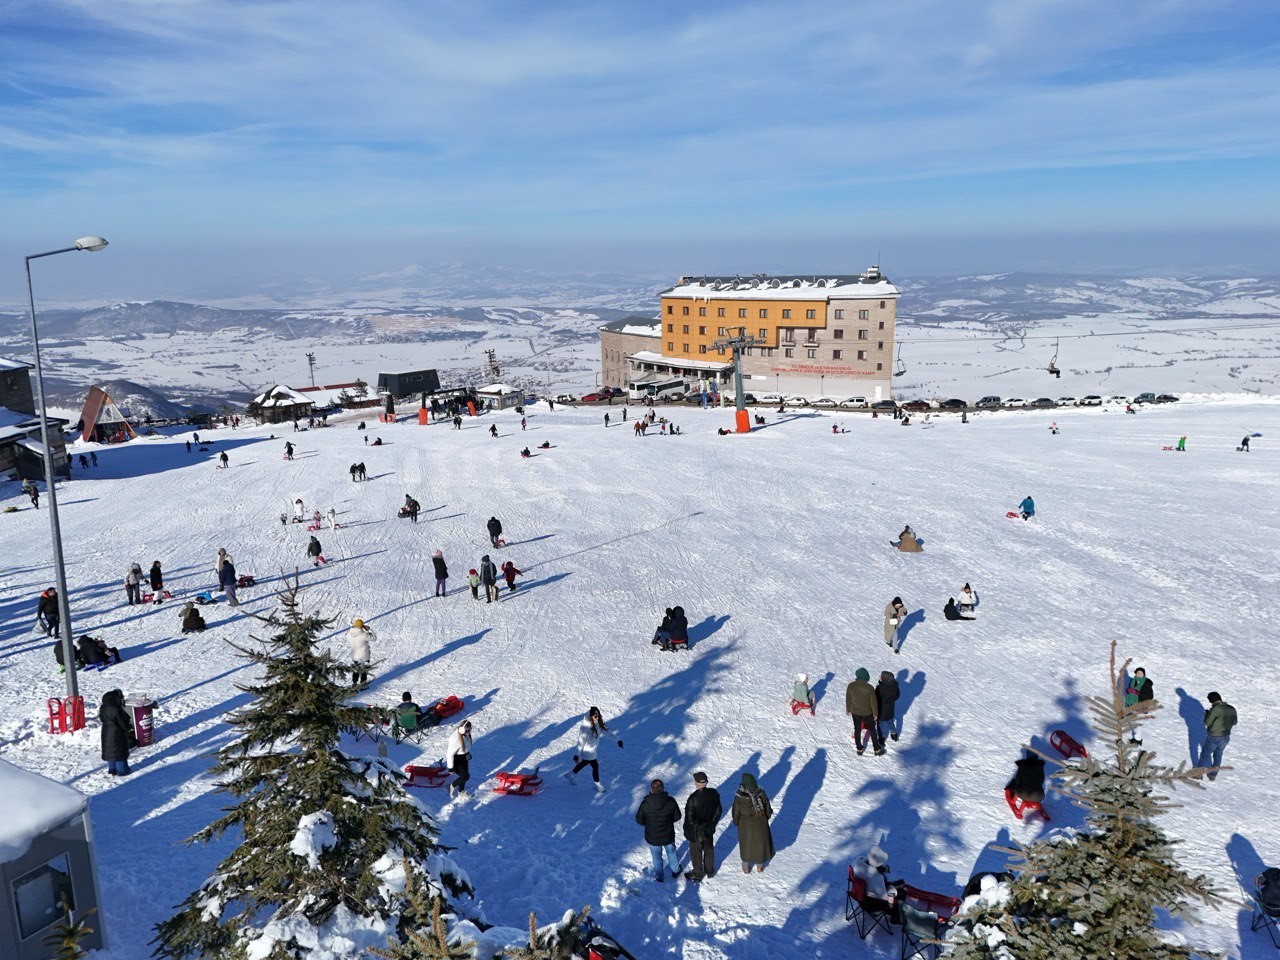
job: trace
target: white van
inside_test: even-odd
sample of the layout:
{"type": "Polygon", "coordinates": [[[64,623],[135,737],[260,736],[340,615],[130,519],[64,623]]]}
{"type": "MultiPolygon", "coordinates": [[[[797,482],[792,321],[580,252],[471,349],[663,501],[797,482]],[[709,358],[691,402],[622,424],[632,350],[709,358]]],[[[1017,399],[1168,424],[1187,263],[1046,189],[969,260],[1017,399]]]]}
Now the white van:
{"type": "Polygon", "coordinates": [[[629,401],[638,402],[648,399],[656,400],[667,399],[677,399],[683,396],[686,391],[686,384],[684,378],[673,378],[665,380],[636,383],[629,384],[628,394],[629,401]]]}

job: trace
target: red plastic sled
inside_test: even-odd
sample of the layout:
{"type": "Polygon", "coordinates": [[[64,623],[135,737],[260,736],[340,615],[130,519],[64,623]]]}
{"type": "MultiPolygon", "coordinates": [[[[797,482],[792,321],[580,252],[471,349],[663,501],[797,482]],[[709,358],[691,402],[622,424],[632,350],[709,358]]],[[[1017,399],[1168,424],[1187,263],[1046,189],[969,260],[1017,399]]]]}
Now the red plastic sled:
{"type": "Polygon", "coordinates": [[[458,696],[450,695],[440,699],[428,709],[434,714],[439,722],[456,714],[464,709],[464,703],[458,696]]]}
{"type": "Polygon", "coordinates": [[[503,547],[507,544],[504,538],[498,537],[495,541],[495,547],[499,548],[503,547]]]}
{"type": "MultiPolygon", "coordinates": [[[[155,598],[154,593],[148,592],[141,595],[142,603],[151,603],[155,598]]],[[[171,595],[169,591],[165,590],[161,590],[161,600],[167,600],[171,599],[171,595]]]]}
{"type": "Polygon", "coordinates": [[[809,712],[811,716],[814,716],[814,707],[812,703],[806,703],[793,699],[791,699],[789,704],[792,714],[796,715],[803,710],[809,712]]]}
{"type": "Polygon", "coordinates": [[[1044,809],[1041,802],[1027,801],[1016,796],[1011,789],[1006,788],[1004,792],[1006,800],[1013,814],[1020,821],[1024,821],[1024,813],[1038,813],[1047,823],[1052,819],[1044,809]]]}
{"type": "Polygon", "coordinates": [[[538,791],[543,782],[536,772],[530,774],[526,774],[501,771],[494,775],[496,782],[492,792],[521,796],[532,796],[538,791]]]}
{"type": "Polygon", "coordinates": [[[243,575],[237,578],[237,588],[253,587],[257,584],[253,575],[243,575]]]}
{"type": "Polygon", "coordinates": [[[320,523],[314,521],[309,523],[308,523],[305,529],[309,532],[317,531],[321,529],[320,523]]]}
{"type": "Polygon", "coordinates": [[[452,774],[442,763],[428,766],[409,764],[404,767],[404,771],[408,778],[405,783],[406,787],[438,788],[444,786],[452,774]]]}
{"type": "Polygon", "coordinates": [[[1172,451],[1175,449],[1171,444],[1166,446],[1162,446],[1161,449],[1163,451],[1172,451]]]}
{"type": "Polygon", "coordinates": [[[1007,518],[1018,518],[1021,516],[1019,512],[1015,511],[1009,511],[1005,514],[1007,518]]]}
{"type": "Polygon", "coordinates": [[[1069,760],[1075,757],[1087,758],[1088,754],[1085,748],[1063,730],[1055,729],[1049,739],[1051,744],[1064,758],[1069,760]]]}

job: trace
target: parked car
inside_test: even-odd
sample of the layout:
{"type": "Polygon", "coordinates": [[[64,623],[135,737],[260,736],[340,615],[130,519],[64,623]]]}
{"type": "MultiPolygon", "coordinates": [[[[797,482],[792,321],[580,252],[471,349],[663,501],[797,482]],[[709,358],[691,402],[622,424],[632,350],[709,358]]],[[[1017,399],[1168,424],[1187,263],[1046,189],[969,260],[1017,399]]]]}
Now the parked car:
{"type": "Polygon", "coordinates": [[[1025,406],[1032,408],[1052,408],[1056,406],[1055,402],[1050,398],[1043,397],[1033,400],[1025,406]]]}
{"type": "Polygon", "coordinates": [[[867,407],[868,403],[867,398],[859,396],[860,397],[849,397],[838,402],[837,406],[843,408],[850,408],[854,409],[867,407]]]}
{"type": "Polygon", "coordinates": [[[837,402],[833,399],[828,397],[818,397],[809,402],[811,406],[817,408],[834,408],[837,406],[837,402]]]}
{"type": "Polygon", "coordinates": [[[759,401],[762,404],[766,404],[770,405],[775,404],[780,404],[784,399],[782,395],[774,393],[769,394],[764,394],[760,396],[759,401]]]}
{"type": "Polygon", "coordinates": [[[805,397],[797,395],[787,395],[785,399],[787,403],[797,406],[810,406],[810,401],[805,397]]]}
{"type": "Polygon", "coordinates": [[[1086,395],[1076,402],[1076,406],[1099,406],[1103,404],[1103,398],[1099,395],[1086,395]]]}
{"type": "Polygon", "coordinates": [[[1160,403],[1178,402],[1179,398],[1176,396],[1168,394],[1161,394],[1156,397],[1155,402],[1160,403]]]}
{"type": "Polygon", "coordinates": [[[889,399],[873,401],[870,405],[871,410],[879,412],[882,411],[893,412],[897,407],[896,401],[889,399]]]}
{"type": "Polygon", "coordinates": [[[1146,392],[1136,395],[1131,403],[1135,404],[1156,403],[1156,394],[1150,392],[1146,392]]]}
{"type": "Polygon", "coordinates": [[[963,399],[950,398],[939,403],[939,409],[944,410],[967,410],[967,404],[963,399]]]}
{"type": "Polygon", "coordinates": [[[1009,398],[1004,400],[1002,405],[1007,408],[1018,408],[1026,406],[1026,401],[1021,398],[1009,398]]]}
{"type": "Polygon", "coordinates": [[[1124,404],[1128,404],[1129,402],[1128,398],[1121,396],[1113,396],[1108,398],[1108,402],[1120,403],[1124,404]]]}
{"type": "Polygon", "coordinates": [[[1068,396],[1060,397],[1056,400],[1056,404],[1060,406],[1065,406],[1074,405],[1076,402],[1076,398],[1068,396]]]}
{"type": "Polygon", "coordinates": [[[610,394],[594,392],[581,396],[581,402],[587,403],[596,402],[608,399],[610,394]]]}
{"type": "Polygon", "coordinates": [[[566,394],[562,394],[555,397],[555,402],[566,404],[576,402],[576,398],[572,395],[566,394]]]}
{"type": "Polygon", "coordinates": [[[983,397],[974,405],[978,409],[988,409],[999,408],[1002,404],[1001,397],[992,395],[983,397]]]}
{"type": "Polygon", "coordinates": [[[923,400],[918,399],[909,401],[902,405],[903,410],[911,412],[920,412],[929,411],[931,408],[930,402],[923,400]]]}

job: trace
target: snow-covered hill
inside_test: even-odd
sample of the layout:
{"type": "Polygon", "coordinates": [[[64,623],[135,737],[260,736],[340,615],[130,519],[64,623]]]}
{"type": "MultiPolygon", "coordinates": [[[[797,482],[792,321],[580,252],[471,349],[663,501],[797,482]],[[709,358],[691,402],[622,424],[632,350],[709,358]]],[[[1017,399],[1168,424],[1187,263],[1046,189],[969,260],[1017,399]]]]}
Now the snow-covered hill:
{"type": "MultiPolygon", "coordinates": [[[[1272,672],[1280,519],[1275,509],[1280,403],[1239,398],[1168,405],[1128,417],[1115,408],[982,415],[900,427],[892,419],[786,413],[748,436],[717,436],[728,413],[671,407],[683,435],[635,437],[630,424],[604,429],[601,410],[530,409],[525,432],[513,414],[432,427],[370,425],[386,444],[368,448],[351,420],[304,434],[217,430],[211,451],[186,453],[181,435],[98,449],[99,463],[60,491],[75,628],[123,648],[125,663],[80,679],[92,706],[112,686],[159,698],[158,744],[135,753],[132,777],[107,777],[93,730],[56,738],[44,732],[44,699],[62,691],[47,641],[29,631],[37,592],[52,581],[45,513],[0,514],[7,556],[0,592],[0,743],[5,758],[91,793],[112,960],[146,957],[151,926],[204,877],[221,850],[178,846],[222,805],[204,771],[250,674],[227,644],[253,633],[282,575],[304,564],[305,532],[276,518],[292,499],[339,512],[342,529],[319,533],[330,564],[302,570],[307,605],[335,618],[333,644],[354,616],[378,631],[372,703],[460,694],[476,727],[473,769],[482,778],[499,769],[539,767],[549,785],[534,799],[498,797],[480,782],[472,799],[450,805],[439,790],[416,794],[438,817],[493,921],[521,928],[531,908],[544,920],[583,903],[640,958],[898,957],[898,940],[876,933],[863,948],[843,916],[846,865],[876,841],[889,852],[893,875],[938,892],[955,893],[973,871],[1000,862],[987,845],[1039,834],[1042,825],[1014,823],[1000,793],[1021,747],[1061,727],[1090,745],[1082,696],[1104,692],[1109,641],[1146,668],[1163,711],[1143,729],[1146,746],[1177,764],[1199,740],[1206,693],[1218,689],[1242,716],[1225,758],[1234,769],[1164,819],[1190,869],[1215,875],[1231,890],[1280,858],[1272,724],[1280,703],[1272,672]],[[776,859],[762,875],[741,874],[728,825],[716,844],[722,872],[701,886],[653,882],[634,809],[655,775],[683,802],[700,768],[728,800],[745,770],[773,797],[776,859]],[[129,562],[162,561],[176,601],[208,587],[218,546],[261,579],[238,612],[214,605],[205,635],[178,634],[178,604],[129,609],[119,582],[129,562]],[[882,758],[853,754],[842,696],[857,667],[894,672],[902,688],[903,738],[882,758]],[[500,516],[522,586],[493,606],[472,600],[463,579],[488,548],[484,522],[500,516]],[[604,795],[564,782],[580,717],[594,703],[626,745],[602,752],[604,795]],[[694,644],[687,654],[661,654],[648,641],[664,607],[679,603],[688,611],[694,644]],[[896,656],[882,643],[882,607],[895,594],[920,614],[896,656]],[[940,608],[968,580],[982,598],[976,623],[946,623],[940,608]],[[809,673],[819,697],[815,719],[793,717],[785,706],[796,672],[809,673]],[[887,546],[906,521],[924,538],[924,554],[902,555],[887,546]],[[450,596],[433,599],[432,549],[448,559],[450,596]],[[393,516],[407,492],[425,508],[417,526],[393,516]],[[1029,493],[1040,509],[1031,523],[1004,518],[1029,493]],[[1248,455],[1234,450],[1245,431],[1261,432],[1248,455]],[[351,462],[366,462],[369,481],[351,483],[351,462]],[[285,438],[299,447],[293,463],[280,459],[285,438]],[[1186,434],[1188,453],[1162,450],[1186,434]],[[222,449],[232,468],[213,469],[222,449]]],[[[1192,942],[1250,960],[1275,954],[1233,906],[1182,928],[1192,942]]],[[[441,756],[442,731],[422,746],[389,746],[397,763],[441,756]]],[[[1078,826],[1080,813],[1049,799],[1053,827],[1078,826]]]]}

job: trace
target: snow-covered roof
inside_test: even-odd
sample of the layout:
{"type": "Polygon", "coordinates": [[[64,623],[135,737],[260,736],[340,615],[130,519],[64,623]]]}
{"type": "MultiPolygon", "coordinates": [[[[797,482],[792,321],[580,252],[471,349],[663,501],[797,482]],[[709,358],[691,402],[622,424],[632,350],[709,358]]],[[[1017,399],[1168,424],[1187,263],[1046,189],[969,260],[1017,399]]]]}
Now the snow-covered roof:
{"type": "Polygon", "coordinates": [[[0,427],[11,427],[22,425],[38,424],[38,419],[31,414],[18,411],[14,411],[4,407],[0,407],[0,427]]]}
{"type": "Polygon", "coordinates": [[[601,326],[599,330],[628,335],[654,337],[659,337],[661,332],[661,323],[659,319],[632,316],[612,321],[601,326]]]}
{"type": "Polygon", "coordinates": [[[281,406],[285,407],[306,404],[314,404],[314,400],[310,397],[306,396],[291,388],[283,385],[275,385],[254,399],[253,403],[262,408],[281,406]]]}
{"type": "Polygon", "coordinates": [[[733,277],[724,276],[682,277],[677,285],[661,293],[662,297],[701,299],[766,300],[805,300],[821,302],[839,299],[877,299],[897,297],[900,291],[873,267],[860,275],[804,275],[733,277]]]}
{"type": "MultiPolygon", "coordinates": [[[[336,384],[316,387],[297,388],[295,392],[301,394],[304,398],[313,402],[319,408],[341,405],[343,401],[338,398],[345,392],[348,397],[356,397],[357,386],[354,382],[349,384],[336,384]]],[[[362,400],[377,400],[377,396],[365,383],[366,393],[362,400]]]]}
{"type": "Polygon", "coordinates": [[[27,363],[9,358],[0,357],[0,369],[8,370],[25,369],[32,369],[32,365],[27,363]]]}
{"type": "Polygon", "coordinates": [[[45,447],[41,442],[28,437],[17,440],[17,444],[31,451],[42,458],[45,454],[45,447]]]}
{"type": "Polygon", "coordinates": [[[518,388],[511,387],[505,384],[492,384],[477,389],[475,393],[489,395],[506,395],[519,392],[518,388]]]}
{"type": "Polygon", "coordinates": [[[643,363],[653,363],[668,367],[676,367],[717,371],[721,371],[732,367],[732,361],[707,361],[667,357],[653,351],[640,351],[627,355],[627,359],[643,363]]]}
{"type": "Polygon", "coordinates": [[[0,862],[11,862],[24,855],[34,840],[82,813],[87,806],[87,797],[79,791],[17,766],[5,760],[0,760],[0,795],[5,798],[5,815],[0,820],[0,862]]]}

